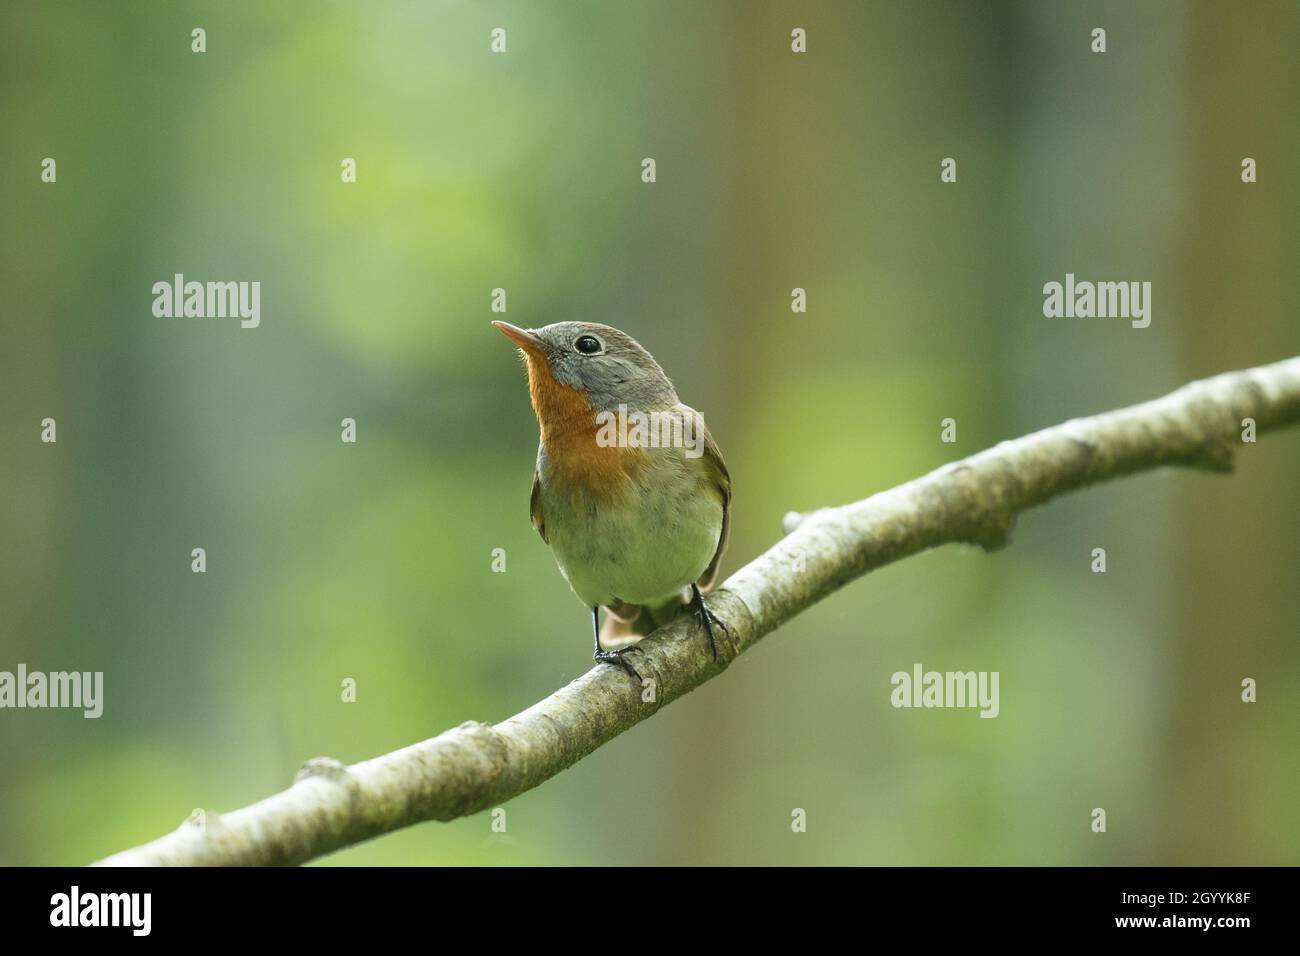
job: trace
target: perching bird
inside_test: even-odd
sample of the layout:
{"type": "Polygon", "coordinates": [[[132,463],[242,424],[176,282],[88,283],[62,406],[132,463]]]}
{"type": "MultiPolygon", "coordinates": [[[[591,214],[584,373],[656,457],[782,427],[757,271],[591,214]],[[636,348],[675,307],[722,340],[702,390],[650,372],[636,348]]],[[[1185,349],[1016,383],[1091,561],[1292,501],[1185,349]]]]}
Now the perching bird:
{"type": "Polygon", "coordinates": [[[528,331],[498,320],[493,323],[521,349],[526,361],[531,399],[541,432],[530,502],[532,524],[547,544],[575,594],[591,608],[596,660],[620,665],[640,679],[620,651],[605,649],[604,643],[644,635],[673,616],[684,603],[700,617],[716,659],[713,624],[725,628],[708,609],[700,593],[713,585],[728,538],[731,482],[723,457],[698,412],[681,403],[664,370],[640,344],[618,329],[597,323],[563,322],[528,331]],[[599,608],[608,611],[603,629],[599,620],[599,608]]]}

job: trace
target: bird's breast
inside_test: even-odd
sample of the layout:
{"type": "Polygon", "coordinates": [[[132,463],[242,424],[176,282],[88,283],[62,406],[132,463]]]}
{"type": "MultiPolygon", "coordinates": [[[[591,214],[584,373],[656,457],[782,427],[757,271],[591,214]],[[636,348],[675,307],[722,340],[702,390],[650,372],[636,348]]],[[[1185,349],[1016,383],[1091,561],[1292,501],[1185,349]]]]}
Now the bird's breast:
{"type": "Polygon", "coordinates": [[[589,433],[573,432],[551,436],[543,442],[546,466],[542,479],[549,492],[556,495],[585,499],[598,504],[608,504],[635,494],[636,485],[643,479],[649,464],[648,455],[640,449],[602,446],[597,443],[594,427],[589,433]]]}
{"type": "Polygon", "coordinates": [[[550,451],[543,455],[539,483],[549,542],[564,575],[586,605],[620,601],[642,604],[670,598],[701,575],[716,549],[723,519],[723,502],[696,459],[686,459],[674,449],[651,449],[635,468],[593,487],[580,484],[593,474],[589,469],[565,486],[564,467],[550,451]]]}

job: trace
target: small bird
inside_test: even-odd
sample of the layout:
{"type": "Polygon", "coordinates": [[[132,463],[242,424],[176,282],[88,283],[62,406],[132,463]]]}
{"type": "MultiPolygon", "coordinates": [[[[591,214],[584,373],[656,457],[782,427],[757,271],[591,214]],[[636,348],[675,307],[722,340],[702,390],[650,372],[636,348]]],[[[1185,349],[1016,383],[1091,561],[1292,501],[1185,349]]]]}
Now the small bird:
{"type": "Polygon", "coordinates": [[[715,624],[726,630],[701,597],[714,584],[729,535],[731,480],[721,453],[698,412],[681,403],[670,380],[649,352],[625,332],[604,324],[566,321],[528,330],[497,320],[493,324],[517,345],[526,361],[530,395],[541,433],[530,499],[531,523],[551,549],[562,574],[581,601],[591,609],[596,661],[620,665],[636,679],[641,678],[619,650],[606,649],[606,643],[627,644],[670,619],[685,604],[700,618],[716,660],[715,624]],[[602,606],[607,612],[603,628],[598,613],[602,606]]]}

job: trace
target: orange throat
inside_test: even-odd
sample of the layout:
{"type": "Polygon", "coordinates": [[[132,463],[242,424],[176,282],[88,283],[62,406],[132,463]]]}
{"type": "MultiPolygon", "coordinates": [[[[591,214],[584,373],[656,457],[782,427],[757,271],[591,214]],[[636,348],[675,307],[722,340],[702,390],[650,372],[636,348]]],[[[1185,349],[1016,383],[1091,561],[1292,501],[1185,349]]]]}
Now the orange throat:
{"type": "Polygon", "coordinates": [[[541,439],[549,465],[549,481],[556,490],[606,500],[623,496],[647,464],[646,454],[639,449],[600,445],[597,441],[597,413],[580,389],[555,381],[545,360],[527,356],[530,398],[539,423],[541,439]]]}

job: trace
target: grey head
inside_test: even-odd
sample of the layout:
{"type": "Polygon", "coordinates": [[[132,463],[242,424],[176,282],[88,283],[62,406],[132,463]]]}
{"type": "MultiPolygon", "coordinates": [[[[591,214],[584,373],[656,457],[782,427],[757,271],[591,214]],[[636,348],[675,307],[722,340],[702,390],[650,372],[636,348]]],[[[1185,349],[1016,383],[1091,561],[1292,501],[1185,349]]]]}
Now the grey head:
{"type": "Polygon", "coordinates": [[[521,329],[504,322],[493,323],[519,346],[528,362],[531,374],[544,374],[544,370],[535,366],[535,362],[544,362],[551,377],[559,384],[574,387],[584,392],[590,405],[596,409],[614,411],[621,403],[634,410],[664,410],[679,403],[671,382],[654,358],[635,339],[615,327],[598,323],[569,321],[556,323],[535,329],[521,329]]]}

